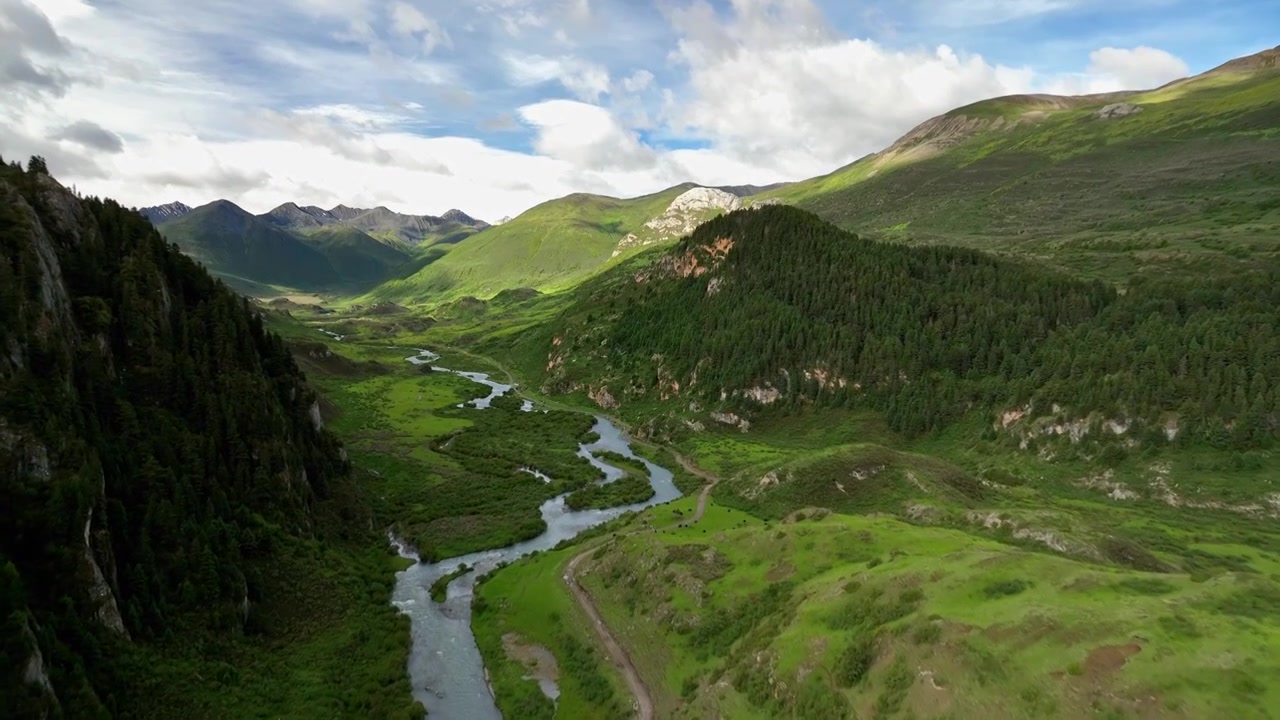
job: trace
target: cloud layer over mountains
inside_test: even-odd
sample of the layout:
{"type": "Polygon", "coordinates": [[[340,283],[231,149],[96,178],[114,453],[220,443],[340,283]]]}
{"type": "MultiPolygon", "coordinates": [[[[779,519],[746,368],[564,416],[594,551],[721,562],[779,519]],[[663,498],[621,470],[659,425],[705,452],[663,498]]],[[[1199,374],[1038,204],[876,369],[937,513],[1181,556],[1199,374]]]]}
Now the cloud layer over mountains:
{"type": "MultiPolygon", "coordinates": [[[[1008,50],[1021,35],[1100,8],[1095,0],[984,0],[980,2],[824,3],[817,0],[677,0],[643,4],[624,0],[463,0],[453,3],[357,0],[206,1],[126,0],[95,6],[76,0],[0,0],[0,90],[9,99],[0,110],[0,151],[9,159],[44,154],[54,172],[88,191],[143,206],[176,199],[194,205],[224,196],[258,213],[287,200],[318,204],[384,205],[403,212],[430,213],[457,206],[487,220],[517,213],[535,203],[576,190],[631,196],[690,180],[707,184],[769,183],[821,174],[883,147],[926,118],[984,97],[1020,92],[1095,92],[1156,85],[1190,73],[1188,63],[1163,49],[1106,36],[1055,37],[1039,62],[1008,50]]],[[[1224,43],[1221,59],[1252,50],[1224,43]]]]}

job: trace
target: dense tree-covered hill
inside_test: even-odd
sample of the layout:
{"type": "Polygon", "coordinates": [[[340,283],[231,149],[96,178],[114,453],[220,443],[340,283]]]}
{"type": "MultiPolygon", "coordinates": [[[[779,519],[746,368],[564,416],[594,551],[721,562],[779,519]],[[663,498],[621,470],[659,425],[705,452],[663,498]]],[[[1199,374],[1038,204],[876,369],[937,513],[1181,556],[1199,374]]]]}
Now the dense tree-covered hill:
{"type": "Polygon", "coordinates": [[[892,429],[911,434],[938,428],[976,408],[998,414],[1005,422],[1052,415],[1069,424],[1093,419],[1125,432],[1146,429],[1154,439],[1182,434],[1245,447],[1273,441],[1280,418],[1280,345],[1275,308],[1280,306],[1280,271],[1274,263],[1230,278],[1192,281],[1135,280],[1127,292],[971,250],[945,247],[916,248],[861,239],[806,212],[783,204],[735,212],[709,222],[667,251],[618,268],[579,288],[576,302],[557,322],[530,335],[529,341],[543,359],[548,390],[587,390],[604,403],[662,400],[699,401],[739,413],[770,405],[810,403],[862,406],[885,412],[892,429]]]}
{"type": "MultiPolygon", "coordinates": [[[[0,716],[16,718],[166,716],[152,691],[178,698],[202,685],[220,684],[223,697],[233,693],[235,669],[202,653],[199,658],[230,673],[217,678],[191,675],[146,691],[150,676],[177,669],[139,661],[141,649],[161,645],[210,653],[213,646],[263,629],[257,608],[274,600],[272,585],[278,555],[291,544],[373,535],[368,509],[359,501],[344,451],[322,424],[315,396],[280,338],[265,329],[255,309],[162,238],[144,217],[109,200],[76,197],[53,180],[38,157],[27,168],[0,162],[0,509],[0,716]]],[[[407,688],[396,687],[392,696],[407,704],[407,688]]]]}

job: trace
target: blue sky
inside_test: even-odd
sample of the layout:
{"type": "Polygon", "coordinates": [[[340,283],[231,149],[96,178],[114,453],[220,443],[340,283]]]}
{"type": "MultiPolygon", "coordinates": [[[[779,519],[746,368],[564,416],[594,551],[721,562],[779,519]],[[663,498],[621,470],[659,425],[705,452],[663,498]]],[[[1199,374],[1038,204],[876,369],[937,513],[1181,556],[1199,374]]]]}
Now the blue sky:
{"type": "Polygon", "coordinates": [[[40,152],[58,174],[84,189],[140,206],[179,199],[194,205],[225,196],[258,213],[287,200],[318,204],[384,205],[405,211],[438,213],[456,206],[491,220],[572,191],[638,195],[689,180],[709,184],[761,183],[819,175],[880,148],[933,114],[986,97],[1026,91],[1076,93],[1153,86],[1280,43],[1280,16],[1273,0],[967,0],[284,0],[0,0],[0,89],[18,100],[1,109],[0,153],[12,158],[40,152]]]}

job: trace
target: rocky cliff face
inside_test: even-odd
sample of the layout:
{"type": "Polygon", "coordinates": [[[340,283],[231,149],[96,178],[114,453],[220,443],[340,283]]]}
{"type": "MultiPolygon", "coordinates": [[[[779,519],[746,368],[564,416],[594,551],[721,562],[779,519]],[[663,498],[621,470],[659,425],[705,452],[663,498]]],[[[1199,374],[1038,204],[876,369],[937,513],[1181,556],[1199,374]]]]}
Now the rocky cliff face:
{"type": "Polygon", "coordinates": [[[713,188],[695,187],[675,198],[663,214],[647,221],[641,229],[622,238],[613,253],[615,257],[630,249],[674,240],[689,234],[702,223],[721,214],[741,209],[744,205],[738,196],[713,188]]]}

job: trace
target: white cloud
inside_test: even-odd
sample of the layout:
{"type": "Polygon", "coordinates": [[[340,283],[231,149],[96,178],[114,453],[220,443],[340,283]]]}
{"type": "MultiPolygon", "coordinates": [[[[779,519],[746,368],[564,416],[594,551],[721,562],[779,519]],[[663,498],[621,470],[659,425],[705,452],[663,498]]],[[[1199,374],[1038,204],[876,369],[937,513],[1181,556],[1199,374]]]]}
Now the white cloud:
{"type": "Polygon", "coordinates": [[[809,0],[737,0],[737,13],[729,22],[715,18],[713,9],[701,1],[672,16],[673,24],[682,36],[674,59],[689,68],[689,90],[671,98],[667,116],[675,131],[698,134],[729,155],[772,169],[780,176],[794,178],[818,174],[885,147],[910,127],[934,115],[978,99],[1031,89],[1034,77],[1030,71],[992,65],[978,56],[961,56],[945,45],[932,50],[891,50],[871,41],[843,39],[830,32],[809,0]]]}
{"type": "Polygon", "coordinates": [[[557,81],[581,99],[593,102],[597,101],[601,95],[609,93],[611,88],[609,73],[604,67],[572,56],[550,57],[540,55],[510,52],[503,56],[508,76],[515,85],[531,86],[552,81],[557,81]]]}
{"type": "Polygon", "coordinates": [[[1165,51],[1145,46],[1130,49],[1107,47],[1091,52],[1088,73],[1098,75],[1107,76],[1116,80],[1121,89],[1143,89],[1157,86],[1190,74],[1190,69],[1184,61],[1165,51]]]}
{"type": "MultiPolygon", "coordinates": [[[[410,118],[403,114],[360,107],[350,104],[342,103],[301,108],[293,111],[295,115],[331,119],[353,129],[372,130],[389,128],[402,124],[410,118]]],[[[407,109],[422,108],[417,103],[407,103],[402,106],[407,109]]]]}
{"type": "Polygon", "coordinates": [[[570,163],[577,168],[585,170],[635,170],[653,168],[658,157],[653,149],[642,144],[633,133],[622,127],[607,110],[598,106],[567,100],[551,100],[519,108],[520,118],[539,129],[534,148],[541,154],[570,163]]]}

